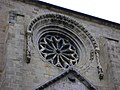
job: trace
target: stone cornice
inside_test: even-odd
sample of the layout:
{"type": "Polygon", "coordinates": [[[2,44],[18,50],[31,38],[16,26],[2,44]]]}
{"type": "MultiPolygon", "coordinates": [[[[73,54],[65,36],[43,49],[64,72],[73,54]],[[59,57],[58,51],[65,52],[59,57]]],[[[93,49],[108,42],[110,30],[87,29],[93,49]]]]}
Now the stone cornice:
{"type": "Polygon", "coordinates": [[[79,12],[68,9],[54,5],[41,1],[35,0],[13,0],[16,1],[20,1],[28,4],[35,5],[39,7],[45,8],[50,10],[53,11],[65,14],[73,16],[81,19],[89,21],[103,25],[118,29],[120,29],[120,24],[118,23],[117,23],[103,19],[89,15],[79,12]]]}

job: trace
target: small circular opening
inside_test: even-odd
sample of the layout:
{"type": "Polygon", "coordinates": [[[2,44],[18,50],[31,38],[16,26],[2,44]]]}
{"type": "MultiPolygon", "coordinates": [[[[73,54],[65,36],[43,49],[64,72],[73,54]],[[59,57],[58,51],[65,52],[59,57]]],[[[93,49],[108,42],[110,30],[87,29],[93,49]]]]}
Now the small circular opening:
{"type": "Polygon", "coordinates": [[[56,52],[57,53],[59,54],[60,52],[61,51],[57,49],[56,52]]]}

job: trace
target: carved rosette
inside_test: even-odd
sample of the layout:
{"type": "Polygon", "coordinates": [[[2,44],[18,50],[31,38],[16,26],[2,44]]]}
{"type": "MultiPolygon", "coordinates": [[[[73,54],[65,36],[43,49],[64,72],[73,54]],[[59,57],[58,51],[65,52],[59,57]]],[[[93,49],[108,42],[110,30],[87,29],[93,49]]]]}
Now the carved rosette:
{"type": "Polygon", "coordinates": [[[66,37],[64,36],[64,39],[62,36],[64,35],[57,34],[59,33],[53,33],[56,35],[51,35],[49,32],[48,35],[44,35],[46,36],[41,37],[38,43],[39,47],[39,51],[40,50],[43,57],[49,62],[59,67],[68,68],[70,66],[75,64],[79,61],[78,54],[74,45],[76,44],[72,43],[72,41],[66,37]]]}

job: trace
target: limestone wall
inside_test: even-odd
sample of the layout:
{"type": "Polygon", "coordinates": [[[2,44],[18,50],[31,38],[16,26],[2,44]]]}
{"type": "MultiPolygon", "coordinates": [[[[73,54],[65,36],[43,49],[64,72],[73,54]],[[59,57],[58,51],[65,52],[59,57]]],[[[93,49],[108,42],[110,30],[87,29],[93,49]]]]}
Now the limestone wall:
{"type": "MultiPolygon", "coordinates": [[[[44,62],[42,57],[39,53],[34,44],[31,45],[31,59],[30,63],[26,63],[26,47],[27,39],[26,37],[27,29],[30,23],[35,17],[40,15],[43,14],[50,13],[55,12],[53,13],[58,13],[59,11],[60,10],[56,9],[52,11],[48,8],[41,5],[37,6],[31,4],[26,4],[23,2],[18,1],[14,0],[1,0],[0,3],[0,86],[1,90],[31,90],[35,87],[58,75],[62,72],[64,71],[64,70],[60,68],[55,68],[57,67],[45,61],[44,62]]],[[[98,24],[93,22],[81,19],[77,17],[71,16],[73,14],[67,13],[67,16],[75,20],[87,30],[94,37],[98,44],[100,48],[100,62],[102,66],[104,73],[104,78],[100,81],[99,79],[96,60],[94,57],[94,60],[90,62],[90,64],[81,69],[80,64],[80,62],[74,67],[86,78],[100,90],[119,90],[120,88],[120,78],[119,80],[120,72],[120,30],[107,26],[98,24]]],[[[66,14],[63,12],[60,9],[61,14],[66,14]]],[[[77,31],[76,34],[78,34],[77,31]]]]}

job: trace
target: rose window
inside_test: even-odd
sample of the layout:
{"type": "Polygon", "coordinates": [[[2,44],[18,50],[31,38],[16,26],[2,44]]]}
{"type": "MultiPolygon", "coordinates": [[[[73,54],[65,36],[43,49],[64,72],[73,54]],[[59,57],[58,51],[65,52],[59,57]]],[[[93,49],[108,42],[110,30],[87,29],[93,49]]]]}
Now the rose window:
{"type": "Polygon", "coordinates": [[[49,62],[57,66],[58,67],[67,68],[72,65],[76,65],[74,64],[78,63],[79,59],[78,57],[78,53],[76,49],[76,47],[73,41],[69,38],[62,34],[54,33],[50,34],[49,32],[48,34],[46,34],[42,36],[41,37],[39,40],[38,44],[39,48],[40,51],[42,56],[49,62]]]}
{"type": "Polygon", "coordinates": [[[95,50],[98,46],[95,40],[91,35],[83,26],[83,25],[77,22],[69,16],[56,13],[48,13],[41,15],[32,20],[32,21],[29,26],[27,32],[27,45],[26,43],[27,49],[27,61],[30,62],[31,58],[31,52],[32,46],[31,48],[32,43],[40,56],[40,60],[51,63],[51,64],[64,69],[74,65],[75,66],[81,70],[81,72],[86,72],[91,66],[90,64],[96,59],[95,52],[97,50],[95,50]]]}

